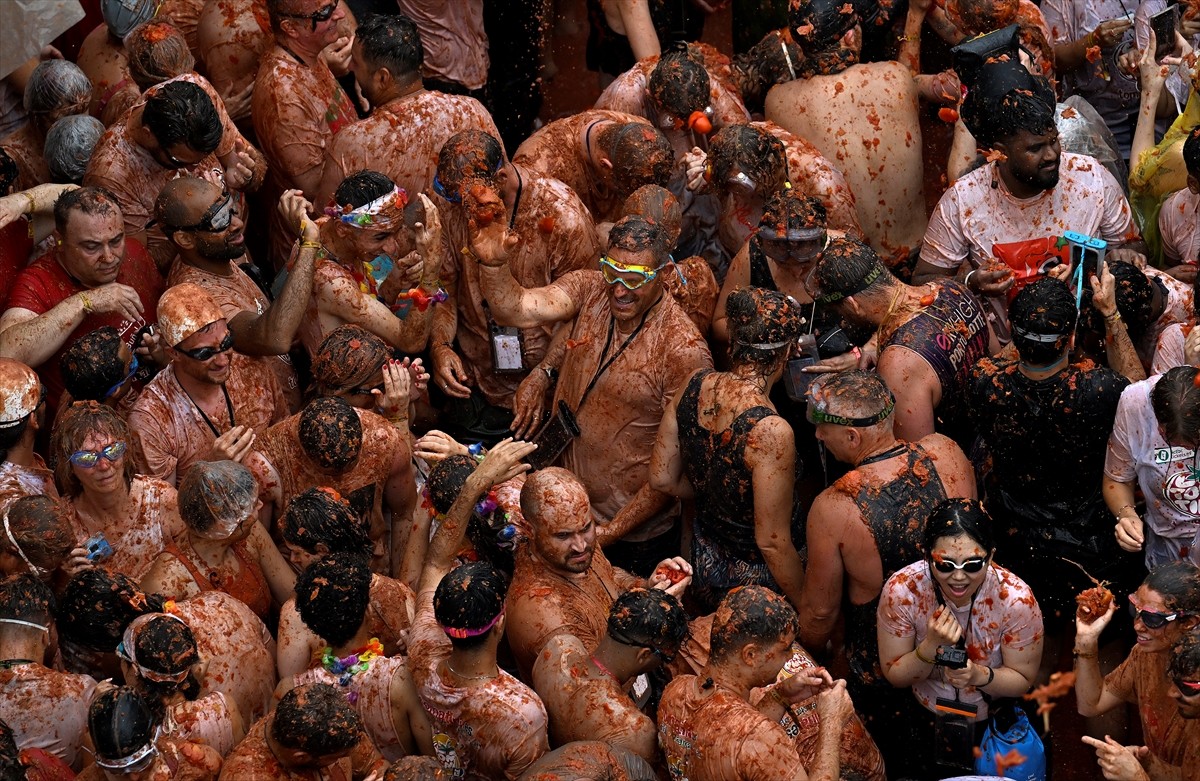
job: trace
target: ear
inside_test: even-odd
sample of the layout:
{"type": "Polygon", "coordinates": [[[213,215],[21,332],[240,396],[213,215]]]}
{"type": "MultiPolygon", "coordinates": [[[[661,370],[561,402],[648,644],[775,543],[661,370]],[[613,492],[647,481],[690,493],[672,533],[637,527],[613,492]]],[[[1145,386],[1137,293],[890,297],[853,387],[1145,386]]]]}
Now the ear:
{"type": "Polygon", "coordinates": [[[1200,193],[1200,181],[1193,175],[1189,174],[1186,180],[1188,189],[1193,193],[1200,193]]]}
{"type": "Polygon", "coordinates": [[[653,651],[649,648],[639,647],[636,652],[637,669],[641,670],[652,669],[658,661],[658,657],[654,655],[653,651]]]}
{"type": "Polygon", "coordinates": [[[757,662],[758,650],[757,646],[753,643],[748,643],[743,645],[739,652],[739,656],[743,664],[747,666],[752,666],[757,662]]]}
{"type": "Polygon", "coordinates": [[[196,244],[195,239],[195,235],[190,231],[175,231],[172,235],[172,241],[177,245],[182,248],[190,250],[195,248],[196,244]]]}
{"type": "Polygon", "coordinates": [[[327,545],[322,542],[318,542],[315,547],[316,554],[322,556],[322,557],[328,555],[330,551],[327,545]]]}
{"type": "Polygon", "coordinates": [[[1192,615],[1187,615],[1181,619],[1181,628],[1185,630],[1193,628],[1198,624],[1200,624],[1200,616],[1192,615]]]}

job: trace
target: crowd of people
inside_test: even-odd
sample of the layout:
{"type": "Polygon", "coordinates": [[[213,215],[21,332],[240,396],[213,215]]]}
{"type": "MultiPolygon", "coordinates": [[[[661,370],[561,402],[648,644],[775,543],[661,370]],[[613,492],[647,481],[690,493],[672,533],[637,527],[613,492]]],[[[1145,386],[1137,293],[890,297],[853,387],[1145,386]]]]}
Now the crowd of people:
{"type": "Polygon", "coordinates": [[[734,2],[735,56],[696,41],[720,2],[628,0],[570,0],[84,0],[102,19],[70,59],[49,43],[0,82],[0,779],[112,781],[730,780],[912,781],[978,774],[1045,781],[1081,752],[1108,781],[1200,781],[1200,330],[1195,329],[1200,233],[1200,10],[1159,0],[966,0],[734,2]],[[576,21],[590,26],[586,60],[603,90],[591,109],[539,118],[542,79],[554,73],[552,37],[576,21]],[[1067,745],[1045,714],[1075,707],[1086,745],[1067,745]],[[933,126],[949,147],[921,138],[933,126]]]}

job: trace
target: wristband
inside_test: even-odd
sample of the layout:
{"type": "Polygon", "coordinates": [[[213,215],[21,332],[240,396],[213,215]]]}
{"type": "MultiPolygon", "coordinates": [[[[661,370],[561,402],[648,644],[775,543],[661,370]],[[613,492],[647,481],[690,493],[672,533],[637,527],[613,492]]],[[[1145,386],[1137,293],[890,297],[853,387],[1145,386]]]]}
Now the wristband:
{"type": "Polygon", "coordinates": [[[862,357],[862,349],[856,345],[852,347],[850,352],[853,354],[856,360],[856,363],[861,363],[862,357]]]}
{"type": "Polygon", "coordinates": [[[301,241],[300,245],[300,249],[322,249],[322,244],[318,241],[301,241]]]}
{"type": "Polygon", "coordinates": [[[964,278],[964,284],[967,288],[973,292],[976,292],[970,286],[970,280],[973,274],[975,274],[979,269],[973,269],[967,273],[964,278]]]}
{"type": "Polygon", "coordinates": [[[914,648],[914,652],[918,659],[926,664],[930,665],[934,665],[935,661],[924,656],[921,652],[919,644],[914,648]]]}
{"type": "Polygon", "coordinates": [[[985,687],[989,685],[994,681],[995,673],[995,669],[992,667],[987,667],[988,673],[987,680],[975,688],[981,688],[985,687]]]}
{"type": "Polygon", "coordinates": [[[92,304],[88,296],[82,291],[78,292],[85,314],[92,314],[94,311],[92,304]]]}
{"type": "Polygon", "coordinates": [[[1072,651],[1073,658],[1086,658],[1093,659],[1098,658],[1098,652],[1093,652],[1089,653],[1080,651],[1077,649],[1073,649],[1073,653],[1072,651]]]}
{"type": "Polygon", "coordinates": [[[556,383],[559,375],[558,370],[552,367],[540,366],[538,368],[547,376],[552,383],[556,383]]]}

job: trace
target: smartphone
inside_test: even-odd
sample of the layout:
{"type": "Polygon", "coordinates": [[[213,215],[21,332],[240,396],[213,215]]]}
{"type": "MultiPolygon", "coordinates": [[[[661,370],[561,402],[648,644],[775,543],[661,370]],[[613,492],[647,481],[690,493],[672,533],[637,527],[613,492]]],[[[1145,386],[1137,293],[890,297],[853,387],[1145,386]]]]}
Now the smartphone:
{"type": "Polygon", "coordinates": [[[1150,17],[1150,25],[1156,38],[1155,61],[1161,61],[1164,57],[1173,53],[1176,45],[1175,33],[1179,25],[1179,9],[1177,5],[1171,4],[1164,10],[1150,17]]]}
{"type": "Polygon", "coordinates": [[[814,373],[804,372],[804,368],[817,364],[820,360],[815,343],[815,338],[810,334],[803,334],[798,338],[797,355],[787,361],[784,372],[785,390],[789,398],[797,402],[805,402],[809,388],[818,375],[814,373]]]}
{"type": "Polygon", "coordinates": [[[87,553],[87,557],[88,561],[94,564],[100,563],[110,558],[113,554],[113,549],[103,533],[98,533],[88,539],[83,546],[87,553]]]}

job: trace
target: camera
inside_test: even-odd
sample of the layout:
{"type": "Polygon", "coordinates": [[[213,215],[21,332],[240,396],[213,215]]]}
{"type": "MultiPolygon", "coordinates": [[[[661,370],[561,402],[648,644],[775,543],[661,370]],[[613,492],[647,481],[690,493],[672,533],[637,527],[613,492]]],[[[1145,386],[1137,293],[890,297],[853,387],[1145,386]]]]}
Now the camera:
{"type": "Polygon", "coordinates": [[[94,564],[105,561],[113,555],[113,550],[103,533],[99,533],[86,540],[83,546],[87,553],[87,557],[88,561],[94,564]]]}
{"type": "Polygon", "coordinates": [[[936,665],[952,669],[964,669],[967,665],[968,659],[967,650],[953,646],[942,645],[938,647],[936,653],[934,661],[936,665]]]}

